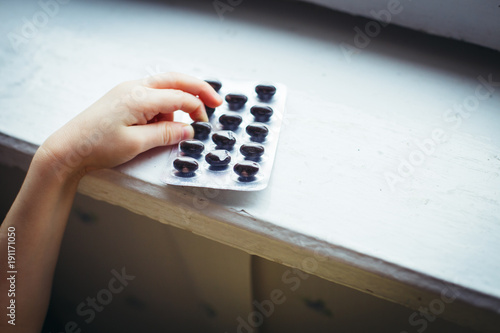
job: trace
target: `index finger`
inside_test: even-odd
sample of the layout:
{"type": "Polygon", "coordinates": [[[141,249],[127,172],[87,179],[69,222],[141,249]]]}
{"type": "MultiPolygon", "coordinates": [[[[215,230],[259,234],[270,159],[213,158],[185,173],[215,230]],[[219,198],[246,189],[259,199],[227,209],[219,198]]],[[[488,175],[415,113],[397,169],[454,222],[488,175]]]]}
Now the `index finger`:
{"type": "Polygon", "coordinates": [[[154,75],[147,79],[146,84],[148,87],[158,89],[178,89],[199,97],[203,102],[206,105],[210,107],[217,107],[223,103],[222,99],[218,93],[206,82],[188,75],[179,73],[161,73],[163,74],[154,75]]]}

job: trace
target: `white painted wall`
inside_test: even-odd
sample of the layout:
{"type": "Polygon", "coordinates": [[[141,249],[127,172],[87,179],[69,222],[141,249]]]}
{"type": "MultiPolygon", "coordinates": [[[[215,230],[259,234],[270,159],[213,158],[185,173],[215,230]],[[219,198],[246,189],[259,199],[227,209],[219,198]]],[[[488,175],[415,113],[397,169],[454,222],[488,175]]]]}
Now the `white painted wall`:
{"type": "Polygon", "coordinates": [[[500,5],[499,1],[489,0],[474,1],[468,0],[423,0],[419,1],[405,0],[374,0],[370,1],[356,0],[303,0],[319,5],[372,19],[377,19],[416,30],[464,41],[498,50],[500,50],[500,5]],[[381,14],[382,10],[386,13],[381,14]]]}

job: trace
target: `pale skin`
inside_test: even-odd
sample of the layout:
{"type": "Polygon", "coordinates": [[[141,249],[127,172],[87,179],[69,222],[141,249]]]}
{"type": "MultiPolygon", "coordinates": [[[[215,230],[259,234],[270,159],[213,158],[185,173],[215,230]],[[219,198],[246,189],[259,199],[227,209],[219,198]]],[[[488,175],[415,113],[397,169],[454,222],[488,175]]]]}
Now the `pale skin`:
{"type": "Polygon", "coordinates": [[[178,73],[168,73],[154,76],[147,79],[121,83],[49,137],[36,152],[20,191],[0,228],[0,248],[3,252],[0,262],[0,307],[5,312],[10,303],[8,295],[9,286],[6,253],[9,227],[15,227],[16,241],[15,267],[17,271],[15,288],[16,326],[8,324],[6,313],[1,313],[0,332],[40,332],[47,311],[54,271],[69,213],[80,179],[92,170],[113,167],[128,161],[143,152],[155,147],[175,144],[194,135],[193,128],[183,123],[173,122],[173,111],[180,110],[187,112],[194,121],[208,121],[204,106],[217,107],[222,103],[221,97],[204,81],[178,73]]]}

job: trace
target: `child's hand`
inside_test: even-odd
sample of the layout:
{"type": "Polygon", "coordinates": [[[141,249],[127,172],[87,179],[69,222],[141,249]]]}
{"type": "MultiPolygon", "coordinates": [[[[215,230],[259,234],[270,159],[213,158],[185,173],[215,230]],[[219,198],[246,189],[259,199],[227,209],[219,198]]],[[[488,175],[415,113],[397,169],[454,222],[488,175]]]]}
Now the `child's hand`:
{"type": "Polygon", "coordinates": [[[157,146],[177,144],[181,140],[192,138],[194,134],[192,126],[181,123],[173,122],[173,111],[180,110],[189,113],[193,121],[208,121],[204,106],[217,107],[222,103],[222,99],[208,83],[192,77],[177,73],[159,74],[143,80],[128,81],[118,85],[96,102],[48,138],[39,149],[38,155],[42,154],[42,158],[47,158],[54,167],[58,177],[76,176],[81,178],[88,170],[113,167],[131,159],[140,153],[157,146]]]}

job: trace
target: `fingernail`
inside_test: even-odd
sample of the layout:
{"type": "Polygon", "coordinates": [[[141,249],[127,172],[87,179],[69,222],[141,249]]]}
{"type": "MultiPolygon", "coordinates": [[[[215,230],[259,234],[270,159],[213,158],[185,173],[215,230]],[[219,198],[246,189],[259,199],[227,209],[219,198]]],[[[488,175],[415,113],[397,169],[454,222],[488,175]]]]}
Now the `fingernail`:
{"type": "Polygon", "coordinates": [[[194,137],[194,130],[192,126],[188,124],[184,126],[182,130],[182,140],[190,139],[194,137]]]}

